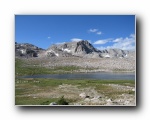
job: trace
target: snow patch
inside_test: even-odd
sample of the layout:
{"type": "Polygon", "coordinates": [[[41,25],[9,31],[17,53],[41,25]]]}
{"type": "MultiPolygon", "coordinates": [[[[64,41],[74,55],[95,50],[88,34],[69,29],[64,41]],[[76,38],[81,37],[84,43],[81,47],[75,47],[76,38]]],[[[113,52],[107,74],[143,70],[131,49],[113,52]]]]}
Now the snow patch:
{"type": "Polygon", "coordinates": [[[63,49],[65,50],[63,51],[70,52],[72,51],[66,48],[67,49],[63,49]]]}
{"type": "Polygon", "coordinates": [[[59,54],[57,53],[54,54],[57,56],[59,56],[59,54]]]}
{"type": "Polygon", "coordinates": [[[106,54],[108,55],[105,55],[106,58],[110,58],[110,55],[106,54]]]}
{"type": "Polygon", "coordinates": [[[72,51],[66,48],[64,50],[62,47],[62,50],[68,52],[68,53],[72,51]]]}
{"type": "Polygon", "coordinates": [[[26,50],[22,49],[20,50],[22,54],[25,54],[26,52],[26,50]]]}
{"type": "Polygon", "coordinates": [[[47,54],[49,52],[53,53],[57,56],[59,56],[59,54],[52,50],[48,50],[50,51],[47,51],[47,54]]]}

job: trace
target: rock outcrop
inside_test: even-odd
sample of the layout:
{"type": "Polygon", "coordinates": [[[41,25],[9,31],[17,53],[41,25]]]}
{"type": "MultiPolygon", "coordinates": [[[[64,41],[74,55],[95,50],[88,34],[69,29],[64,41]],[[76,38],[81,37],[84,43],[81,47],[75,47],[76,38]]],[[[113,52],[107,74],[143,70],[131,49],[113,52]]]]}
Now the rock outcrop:
{"type": "Polygon", "coordinates": [[[83,41],[75,42],[70,42],[62,44],[54,45],[53,44],[50,48],[49,47],[46,51],[47,56],[61,56],[65,57],[74,56],[83,56],[87,54],[90,54],[94,52],[98,52],[97,51],[92,45],[93,44],[91,44],[87,41],[81,40],[83,41]]]}
{"type": "Polygon", "coordinates": [[[20,57],[38,57],[38,56],[41,51],[45,51],[43,49],[36,46],[28,43],[24,43],[20,44],[16,42],[15,43],[15,56],[20,57]]]}
{"type": "Polygon", "coordinates": [[[45,55],[49,57],[55,57],[53,56],[61,57],[59,56],[64,57],[66,57],[75,56],[87,58],[99,58],[97,57],[106,58],[121,58],[128,57],[128,54],[131,52],[119,49],[115,49],[101,50],[97,50],[97,49],[93,47],[93,45],[86,40],[81,40],[83,41],[74,42],[70,42],[62,44],[54,45],[50,46],[46,51],[45,55]]]}
{"type": "Polygon", "coordinates": [[[22,44],[15,43],[15,45],[16,57],[27,58],[31,58],[33,59],[27,59],[33,62],[31,63],[37,63],[41,66],[54,68],[56,66],[76,66],[83,69],[75,70],[75,72],[91,72],[110,71],[135,71],[135,51],[127,51],[119,49],[98,50],[91,45],[88,41],[84,41],[74,42],[70,42],[62,44],[58,44],[50,46],[47,50],[44,50],[33,45],[28,43],[22,44]]]}

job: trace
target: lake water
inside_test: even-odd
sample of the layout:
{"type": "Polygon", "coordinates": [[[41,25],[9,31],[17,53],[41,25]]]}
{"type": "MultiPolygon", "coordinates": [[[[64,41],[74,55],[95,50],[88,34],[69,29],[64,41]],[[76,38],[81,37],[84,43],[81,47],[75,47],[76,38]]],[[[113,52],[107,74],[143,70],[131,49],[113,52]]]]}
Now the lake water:
{"type": "Polygon", "coordinates": [[[100,79],[107,80],[135,80],[135,74],[133,73],[120,73],[104,72],[100,72],[98,73],[78,73],[62,74],[55,74],[41,75],[25,76],[22,77],[25,78],[48,78],[63,79],[93,79],[102,80],[100,79]]]}

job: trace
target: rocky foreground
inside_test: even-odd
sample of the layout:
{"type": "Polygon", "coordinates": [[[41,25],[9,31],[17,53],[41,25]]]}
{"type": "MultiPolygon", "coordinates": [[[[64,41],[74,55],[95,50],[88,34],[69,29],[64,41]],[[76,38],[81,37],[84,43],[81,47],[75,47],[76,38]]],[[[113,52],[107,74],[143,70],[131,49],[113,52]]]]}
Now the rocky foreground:
{"type": "Polygon", "coordinates": [[[120,85],[112,84],[103,84],[103,86],[110,87],[112,87],[112,91],[116,91],[123,92],[123,93],[117,96],[113,95],[116,97],[111,98],[107,96],[104,95],[107,93],[103,94],[105,93],[100,93],[96,90],[95,89],[90,87],[88,88],[81,89],[77,88],[77,86],[68,85],[66,84],[62,84],[64,85],[59,85],[58,89],[59,89],[65,93],[65,97],[68,98],[74,97],[76,99],[80,99],[80,102],[76,102],[71,104],[74,105],[104,105],[106,106],[121,105],[134,106],[136,104],[135,101],[135,95],[133,94],[131,94],[127,91],[134,92],[135,92],[135,88],[133,87],[120,85]],[[71,94],[71,93],[75,96],[71,96],[69,95],[68,97],[67,93],[71,94]]]}
{"type": "Polygon", "coordinates": [[[71,71],[73,72],[98,72],[102,71],[115,72],[135,72],[135,60],[133,59],[123,58],[125,59],[115,58],[110,58],[112,59],[106,58],[88,58],[84,59],[79,57],[58,57],[53,57],[51,58],[34,58],[24,59],[28,64],[30,66],[37,66],[49,68],[53,68],[61,66],[75,66],[79,68],[81,69],[78,69],[71,71]]]}
{"type": "Polygon", "coordinates": [[[25,79],[16,79],[15,89],[16,93],[15,95],[16,99],[16,105],[73,105],[78,106],[83,105],[87,105],[108,106],[135,106],[136,104],[135,88],[135,84],[134,81],[128,80],[130,81],[122,81],[124,80],[116,81],[111,81],[103,80],[105,81],[97,80],[62,80],[56,79],[58,80],[48,79],[39,79],[27,78],[25,79]],[[63,95],[64,99],[60,99],[63,95]],[[28,85],[28,89],[26,89],[27,87],[28,85]]]}

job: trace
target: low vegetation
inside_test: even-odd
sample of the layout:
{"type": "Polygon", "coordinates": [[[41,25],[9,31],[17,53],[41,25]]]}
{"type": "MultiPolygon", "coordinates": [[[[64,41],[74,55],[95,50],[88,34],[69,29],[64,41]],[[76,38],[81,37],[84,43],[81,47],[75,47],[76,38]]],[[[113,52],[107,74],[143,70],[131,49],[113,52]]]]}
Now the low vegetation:
{"type": "Polygon", "coordinates": [[[78,70],[81,68],[74,66],[56,66],[52,68],[44,67],[37,65],[39,66],[35,65],[28,65],[27,61],[19,59],[16,59],[15,62],[15,75],[18,76],[29,75],[44,74],[58,74],[69,73],[76,70],[78,70]]]}
{"type": "Polygon", "coordinates": [[[128,99],[130,100],[126,102],[134,101],[135,97],[135,81],[133,80],[94,80],[88,79],[90,80],[84,79],[65,79],[33,78],[20,78],[19,76],[29,75],[42,74],[58,74],[68,73],[81,69],[81,68],[74,66],[56,66],[52,68],[48,67],[43,67],[37,64],[37,63],[33,65],[33,64],[28,63],[28,61],[24,59],[17,59],[16,57],[15,64],[15,73],[16,77],[15,80],[15,105],[49,105],[54,102],[58,105],[106,105],[108,100],[112,102],[112,104],[122,104],[120,105],[126,104],[124,100],[124,99],[128,99]],[[81,98],[79,94],[84,93],[86,94],[85,98],[81,98]],[[98,101],[94,101],[97,96],[96,100],[98,101]],[[117,100],[121,101],[122,102],[118,102],[117,100]]]}
{"type": "Polygon", "coordinates": [[[71,105],[77,102],[81,101],[79,94],[82,92],[87,91],[87,89],[94,89],[97,93],[98,94],[104,94],[102,95],[106,97],[105,98],[115,99],[116,98],[120,95],[125,94],[129,94],[133,95],[136,93],[130,89],[128,90],[122,89],[118,89],[110,85],[126,86],[130,87],[134,87],[135,84],[133,80],[81,80],[71,80],[63,79],[65,80],[55,79],[44,79],[38,78],[34,79],[30,78],[20,78],[15,80],[15,104],[18,105],[48,105],[52,102],[55,102],[59,105],[67,105],[67,104],[71,105]]]}

